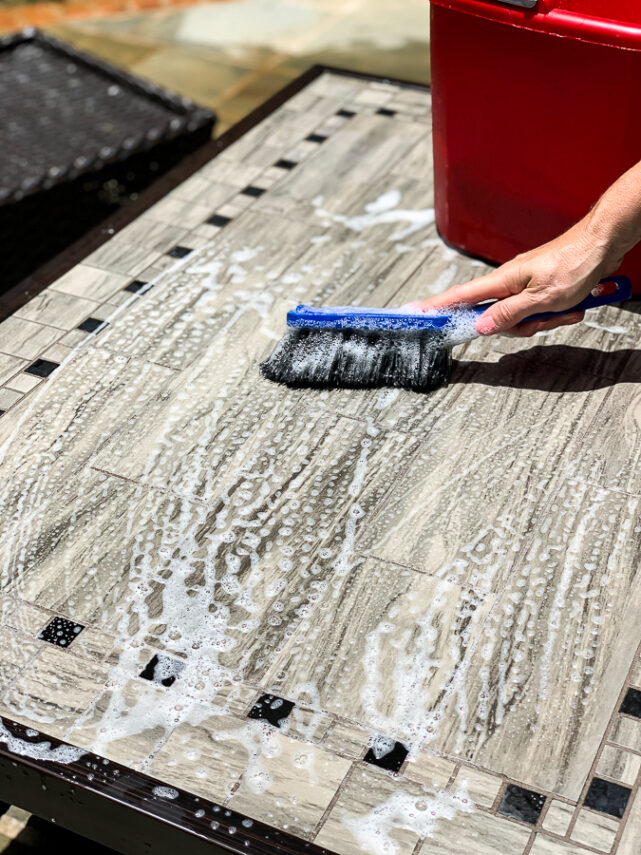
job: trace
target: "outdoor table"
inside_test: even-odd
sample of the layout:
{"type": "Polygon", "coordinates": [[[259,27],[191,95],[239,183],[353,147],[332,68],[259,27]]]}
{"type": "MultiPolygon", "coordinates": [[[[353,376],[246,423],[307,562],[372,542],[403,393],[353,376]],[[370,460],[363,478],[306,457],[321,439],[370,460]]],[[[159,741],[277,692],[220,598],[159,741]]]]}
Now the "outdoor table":
{"type": "Polygon", "coordinates": [[[641,832],[641,699],[639,542],[641,537],[640,319],[634,305],[596,310],[585,323],[530,340],[490,338],[460,348],[450,386],[427,396],[396,390],[292,390],[264,381],[257,368],[283,333],[286,310],[300,301],[323,305],[400,305],[488,271],[484,264],[447,248],[433,226],[429,89],[316,67],[214,144],[208,161],[155,201],[140,200],[134,220],[102,229],[59,266],[54,280],[0,323],[0,731],[0,798],[125,853],[215,852],[458,855],[638,855],[641,832]]]}

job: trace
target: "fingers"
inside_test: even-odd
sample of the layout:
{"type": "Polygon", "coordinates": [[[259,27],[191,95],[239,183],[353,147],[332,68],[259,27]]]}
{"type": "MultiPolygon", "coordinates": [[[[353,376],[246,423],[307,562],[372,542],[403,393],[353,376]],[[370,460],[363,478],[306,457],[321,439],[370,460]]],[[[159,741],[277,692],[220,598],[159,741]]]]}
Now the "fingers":
{"type": "Polygon", "coordinates": [[[430,298],[405,304],[402,308],[409,311],[424,312],[459,304],[474,305],[492,299],[503,299],[514,293],[509,289],[505,274],[500,269],[470,282],[451,287],[442,293],[430,298]]]}
{"type": "Polygon", "coordinates": [[[476,321],[476,331],[481,335],[490,335],[511,330],[528,316],[536,313],[537,309],[531,290],[526,289],[519,293],[500,300],[489,307],[476,321]]]}
{"type": "Polygon", "coordinates": [[[546,321],[526,321],[509,330],[509,335],[517,337],[530,337],[542,331],[548,331],[562,326],[571,325],[581,322],[584,318],[584,312],[575,312],[566,314],[557,318],[550,319],[546,321]]]}

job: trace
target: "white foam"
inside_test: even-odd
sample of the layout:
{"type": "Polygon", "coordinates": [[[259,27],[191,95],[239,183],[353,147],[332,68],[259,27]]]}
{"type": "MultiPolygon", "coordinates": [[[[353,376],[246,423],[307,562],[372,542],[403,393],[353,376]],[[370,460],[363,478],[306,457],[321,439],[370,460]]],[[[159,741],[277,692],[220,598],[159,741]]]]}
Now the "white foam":
{"type": "Polygon", "coordinates": [[[401,198],[401,192],[395,188],[381,195],[373,202],[366,204],[365,209],[368,214],[377,214],[394,209],[400,204],[401,198]]]}
{"type": "Polygon", "coordinates": [[[317,208],[316,213],[324,219],[326,223],[332,222],[339,223],[351,230],[360,232],[378,225],[394,223],[408,223],[407,227],[396,232],[389,237],[389,241],[402,241],[412,234],[434,224],[435,213],[433,208],[413,210],[409,209],[398,209],[401,199],[400,191],[392,189],[366,205],[364,214],[353,216],[334,214],[321,208],[317,208]]]}
{"type": "Polygon", "coordinates": [[[63,745],[53,748],[49,741],[34,743],[15,736],[0,722],[0,742],[5,743],[9,751],[29,759],[50,761],[62,764],[68,764],[76,762],[89,751],[82,749],[67,745],[63,745]]]}
{"type": "Polygon", "coordinates": [[[604,325],[592,320],[584,320],[583,322],[584,326],[607,332],[612,334],[619,335],[623,334],[627,332],[627,328],[619,325],[604,325]]]}
{"type": "Polygon", "coordinates": [[[152,789],[152,794],[159,798],[170,800],[175,800],[179,795],[179,791],[174,788],[163,786],[157,786],[152,789]]]}
{"type": "Polygon", "coordinates": [[[370,855],[401,855],[402,850],[399,842],[394,838],[393,833],[399,829],[407,829],[422,838],[432,836],[440,822],[452,820],[460,812],[472,812],[473,808],[465,790],[454,793],[449,793],[442,790],[434,792],[424,788],[423,794],[417,796],[403,789],[401,784],[398,790],[383,802],[378,804],[365,814],[348,814],[340,820],[342,824],[356,842],[361,851],[366,852],[370,855]]]}

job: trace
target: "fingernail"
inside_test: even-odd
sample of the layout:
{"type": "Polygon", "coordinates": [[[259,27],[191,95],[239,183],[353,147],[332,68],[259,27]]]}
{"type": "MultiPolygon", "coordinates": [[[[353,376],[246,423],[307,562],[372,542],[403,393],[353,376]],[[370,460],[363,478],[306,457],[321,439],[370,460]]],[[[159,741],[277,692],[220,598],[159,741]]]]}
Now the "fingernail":
{"type": "Polygon", "coordinates": [[[497,326],[491,316],[487,315],[483,315],[476,321],[476,331],[481,335],[490,335],[497,331],[497,326]]]}
{"type": "Polygon", "coordinates": [[[416,312],[421,312],[423,311],[421,302],[412,302],[402,305],[401,307],[402,310],[416,312]]]}

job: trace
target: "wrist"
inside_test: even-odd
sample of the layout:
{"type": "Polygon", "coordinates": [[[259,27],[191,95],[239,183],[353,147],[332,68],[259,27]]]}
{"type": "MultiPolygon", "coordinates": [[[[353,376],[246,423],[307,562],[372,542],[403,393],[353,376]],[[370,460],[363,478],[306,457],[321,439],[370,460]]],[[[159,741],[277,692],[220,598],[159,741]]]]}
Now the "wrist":
{"type": "Polygon", "coordinates": [[[613,217],[602,211],[598,203],[581,222],[583,240],[595,261],[595,265],[602,269],[606,273],[612,273],[619,267],[625,255],[635,242],[628,243],[624,233],[620,226],[613,217]]]}

